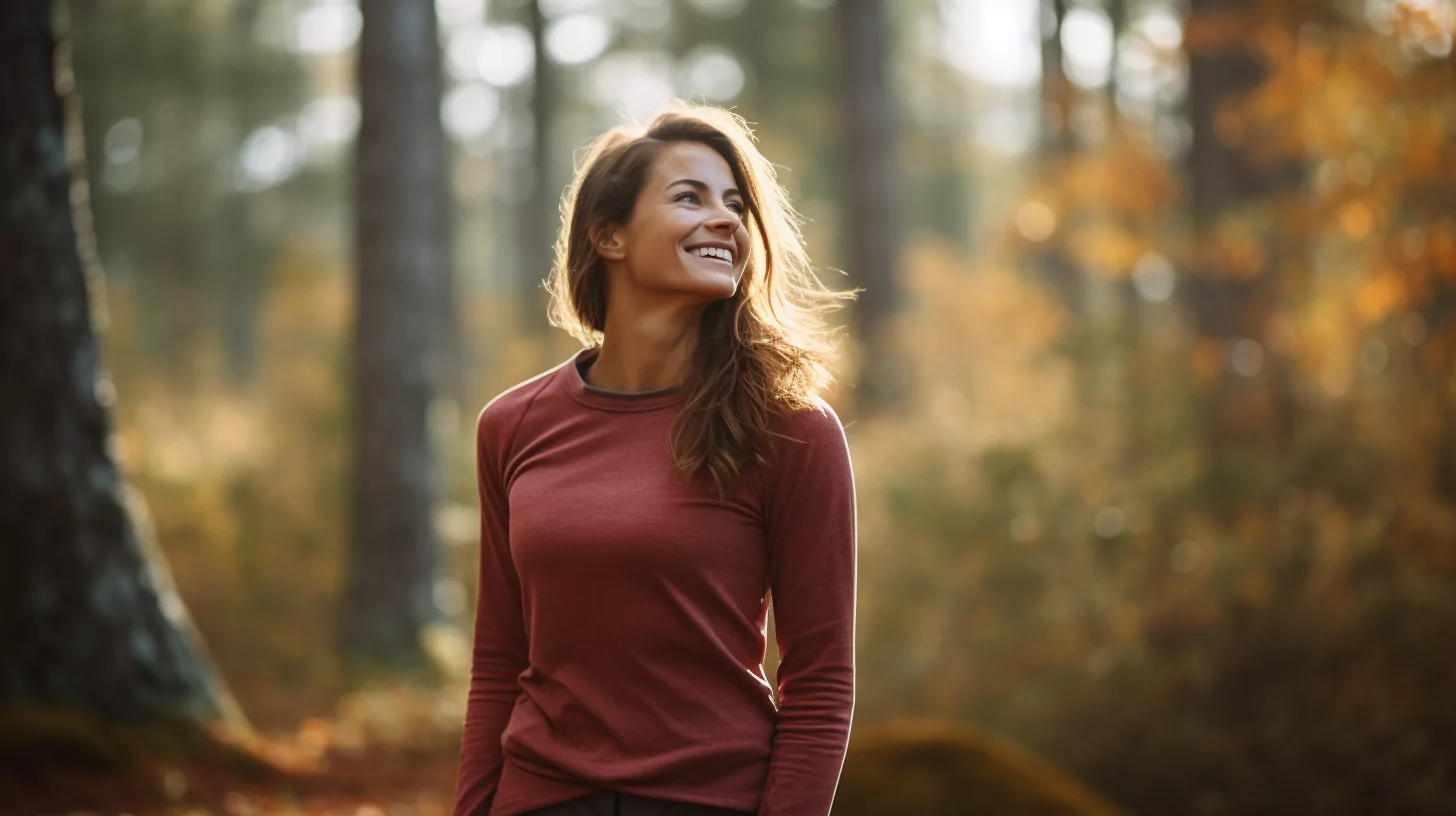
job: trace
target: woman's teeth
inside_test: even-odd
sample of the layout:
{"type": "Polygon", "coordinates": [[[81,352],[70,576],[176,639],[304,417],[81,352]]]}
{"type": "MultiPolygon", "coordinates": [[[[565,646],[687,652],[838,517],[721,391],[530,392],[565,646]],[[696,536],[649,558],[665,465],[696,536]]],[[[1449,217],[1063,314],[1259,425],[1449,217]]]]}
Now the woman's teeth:
{"type": "Polygon", "coordinates": [[[725,249],[709,247],[704,247],[691,251],[697,256],[715,259],[732,265],[732,256],[731,252],[725,249]]]}

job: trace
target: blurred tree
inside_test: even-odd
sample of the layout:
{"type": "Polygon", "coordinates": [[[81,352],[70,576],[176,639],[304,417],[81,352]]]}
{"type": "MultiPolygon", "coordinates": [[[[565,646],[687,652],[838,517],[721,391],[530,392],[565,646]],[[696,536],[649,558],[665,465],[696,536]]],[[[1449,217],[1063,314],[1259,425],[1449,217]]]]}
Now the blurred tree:
{"type": "Polygon", "coordinates": [[[110,383],[102,376],[90,309],[101,285],[89,228],[77,113],[67,121],[62,94],[72,93],[65,13],[54,16],[50,0],[26,0],[6,4],[0,14],[0,40],[7,44],[0,87],[0,194],[7,216],[0,228],[0,256],[5,259],[10,293],[0,301],[0,387],[7,396],[0,406],[0,433],[6,454],[0,462],[0,529],[6,530],[6,569],[0,572],[0,705],[76,709],[109,720],[139,723],[165,719],[183,727],[219,720],[239,729],[247,726],[208,659],[156,547],[128,507],[127,489],[108,448],[110,383]]]}
{"type": "Polygon", "coordinates": [[[1232,506],[1234,484],[1251,485],[1234,470],[1252,452],[1273,453],[1289,442],[1291,409],[1283,364],[1269,342],[1268,330],[1291,272],[1306,251],[1300,236],[1280,230],[1272,206],[1295,206],[1279,195],[1301,185],[1304,162],[1297,149],[1287,154],[1268,150],[1268,144],[1298,137],[1296,133],[1242,132],[1231,109],[1268,80],[1270,72],[1257,53],[1258,39],[1248,36],[1249,30],[1293,35],[1301,23],[1303,0],[1268,7],[1251,0],[1193,0],[1190,9],[1188,116],[1192,141],[1186,158],[1190,209],[1195,241],[1194,274],[1184,281],[1183,297],[1203,347],[1211,389],[1207,405],[1207,445],[1212,458],[1210,499],[1227,512],[1232,506]]]}
{"type": "MultiPolygon", "coordinates": [[[[1039,24],[1041,36],[1041,69],[1040,92],[1041,99],[1039,151],[1046,166],[1054,172],[1076,148],[1076,138],[1071,126],[1072,108],[1077,93],[1065,73],[1061,39],[1062,23],[1067,11],[1066,0],[1042,0],[1039,4],[1039,24]]],[[[1040,267],[1043,278],[1058,295],[1063,305],[1074,312],[1080,312],[1082,299],[1080,273],[1070,257],[1058,246],[1050,245],[1040,255],[1040,267]]]]}
{"type": "Polygon", "coordinates": [[[428,420],[437,390],[453,356],[447,353],[451,266],[446,148],[441,117],[441,58],[433,4],[394,0],[364,0],[357,68],[361,111],[356,160],[356,262],[358,270],[354,381],[353,484],[343,609],[343,657],[350,670],[413,670],[429,666],[420,638],[424,627],[440,615],[434,596],[438,542],[432,523],[438,476],[428,420]]]}
{"type": "Polygon", "coordinates": [[[527,0],[527,11],[534,52],[530,105],[532,132],[530,164],[532,169],[531,193],[522,203],[519,215],[521,305],[526,317],[520,324],[529,331],[544,334],[551,328],[545,319],[546,295],[541,282],[548,276],[555,257],[553,242],[559,219],[560,189],[555,183],[552,162],[557,85],[554,66],[546,51],[546,18],[540,0],[527,0]]]}
{"type": "Polygon", "coordinates": [[[844,216],[847,254],[844,266],[857,286],[863,288],[856,307],[858,342],[863,352],[857,397],[862,408],[873,410],[892,402],[910,374],[890,351],[882,330],[899,305],[896,265],[901,229],[898,186],[896,105],[891,91],[888,60],[890,37],[884,4],[878,0],[841,0],[835,4],[839,41],[838,55],[844,113],[845,166],[844,216]]]}

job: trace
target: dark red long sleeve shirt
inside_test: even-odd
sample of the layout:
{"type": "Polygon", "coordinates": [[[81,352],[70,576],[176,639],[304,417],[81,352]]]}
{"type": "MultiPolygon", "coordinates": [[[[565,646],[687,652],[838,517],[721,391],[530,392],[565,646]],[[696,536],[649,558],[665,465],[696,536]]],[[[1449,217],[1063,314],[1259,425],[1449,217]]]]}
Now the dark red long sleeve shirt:
{"type": "Polygon", "coordinates": [[[762,816],[826,816],[842,769],[853,714],[857,547],[853,474],[842,424],[827,404],[780,419],[772,464],[750,466],[736,493],[721,501],[708,480],[685,485],[667,453],[667,430],[684,397],[678,389],[620,395],[587,385],[578,366],[597,353],[590,349],[501,394],[482,410],[477,425],[481,550],[472,670],[454,816],[509,816],[602,790],[758,812],[762,816]],[[780,656],[776,702],[763,668],[770,589],[780,656]]]}

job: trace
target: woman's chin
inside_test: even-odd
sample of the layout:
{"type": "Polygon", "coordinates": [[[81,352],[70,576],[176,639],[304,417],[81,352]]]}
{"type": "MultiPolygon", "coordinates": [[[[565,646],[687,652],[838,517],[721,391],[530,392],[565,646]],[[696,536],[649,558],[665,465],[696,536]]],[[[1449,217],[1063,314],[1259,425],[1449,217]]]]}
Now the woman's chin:
{"type": "Polygon", "coordinates": [[[685,292],[689,291],[704,301],[714,301],[732,297],[737,291],[737,282],[735,276],[736,270],[726,269],[721,273],[705,275],[701,273],[693,274],[691,283],[683,287],[685,292]]]}

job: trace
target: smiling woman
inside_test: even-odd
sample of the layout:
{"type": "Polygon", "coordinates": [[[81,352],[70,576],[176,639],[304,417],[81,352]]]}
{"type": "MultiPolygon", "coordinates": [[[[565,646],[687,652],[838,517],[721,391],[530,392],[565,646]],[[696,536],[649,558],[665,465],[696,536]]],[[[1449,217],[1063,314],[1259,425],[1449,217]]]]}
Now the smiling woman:
{"type": "Polygon", "coordinates": [[[825,313],[850,294],[826,290],[811,271],[794,210],[740,118],[718,108],[679,103],[643,128],[616,127],[593,142],[568,194],[552,280],[552,322],[582,340],[587,349],[491,400],[476,423],[481,547],[473,668],[461,754],[455,816],[623,814],[828,814],[842,767],[853,709],[856,536],[853,474],[842,424],[816,392],[829,382],[825,313]],[[770,599],[781,657],[775,690],[763,670],[770,599]]]}

